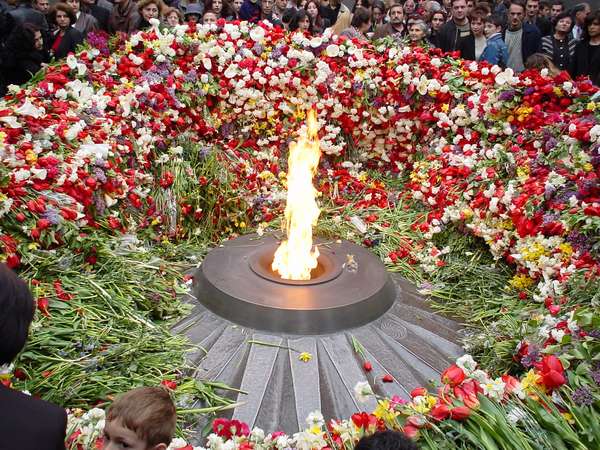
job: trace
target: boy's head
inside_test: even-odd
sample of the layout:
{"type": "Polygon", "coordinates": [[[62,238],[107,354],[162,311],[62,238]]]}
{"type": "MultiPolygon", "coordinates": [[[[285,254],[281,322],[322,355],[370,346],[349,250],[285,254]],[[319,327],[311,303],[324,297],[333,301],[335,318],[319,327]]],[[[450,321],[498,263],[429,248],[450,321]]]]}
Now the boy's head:
{"type": "Polygon", "coordinates": [[[167,390],[160,387],[142,387],[130,391],[118,397],[108,411],[104,433],[104,441],[103,450],[120,450],[124,448],[131,450],[166,450],[172,439],[176,424],[176,412],[175,407],[167,390]]]}
{"type": "Polygon", "coordinates": [[[494,14],[485,18],[484,29],[485,37],[489,37],[494,34],[501,32],[504,25],[504,19],[500,14],[494,14]]]}
{"type": "Polygon", "coordinates": [[[366,436],[360,439],[355,447],[355,450],[417,450],[417,445],[402,433],[397,431],[386,430],[388,431],[379,431],[370,436],[366,436]]]}

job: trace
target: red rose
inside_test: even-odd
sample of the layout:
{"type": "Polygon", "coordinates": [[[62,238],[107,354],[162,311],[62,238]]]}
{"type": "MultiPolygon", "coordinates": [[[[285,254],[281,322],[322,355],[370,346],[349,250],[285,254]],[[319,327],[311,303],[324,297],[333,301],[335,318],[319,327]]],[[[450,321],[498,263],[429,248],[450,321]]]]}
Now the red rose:
{"type": "Polygon", "coordinates": [[[368,372],[372,371],[373,368],[371,363],[369,361],[365,361],[363,364],[363,366],[364,370],[368,372]]]}

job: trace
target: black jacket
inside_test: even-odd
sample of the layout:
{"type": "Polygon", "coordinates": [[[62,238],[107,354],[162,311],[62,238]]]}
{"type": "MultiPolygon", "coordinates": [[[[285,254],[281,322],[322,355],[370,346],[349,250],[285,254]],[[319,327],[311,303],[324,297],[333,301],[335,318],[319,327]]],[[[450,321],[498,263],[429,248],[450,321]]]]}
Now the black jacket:
{"type": "Polygon", "coordinates": [[[47,402],[33,398],[22,393],[0,385],[0,426],[0,450],[64,450],[67,419],[66,410],[47,402]]]}
{"type": "MultiPolygon", "coordinates": [[[[438,34],[437,40],[441,49],[446,52],[450,52],[460,50],[461,40],[468,39],[467,35],[461,38],[459,29],[454,21],[450,20],[442,26],[438,34]]],[[[473,48],[472,57],[466,56],[461,54],[462,57],[468,59],[474,59],[474,40],[473,43],[473,48]]],[[[472,33],[469,34],[472,38],[472,33]]]]}
{"type": "MultiPolygon", "coordinates": [[[[522,38],[522,55],[523,63],[525,63],[528,58],[535,53],[541,52],[541,34],[538,28],[534,25],[524,23],[522,29],[523,29],[522,38]]],[[[504,30],[502,36],[504,41],[506,42],[506,30],[504,30]]]]}
{"type": "Polygon", "coordinates": [[[468,60],[474,61],[476,59],[475,50],[475,36],[471,33],[467,37],[459,39],[458,49],[462,58],[468,60]]]}
{"type": "Polygon", "coordinates": [[[10,84],[15,84],[19,85],[28,81],[37,72],[41,69],[42,62],[48,62],[48,55],[45,50],[39,51],[35,49],[34,36],[20,25],[17,25],[11,32],[7,39],[4,47],[0,53],[0,73],[3,79],[2,83],[4,87],[10,84]]]}
{"type": "MultiPolygon", "coordinates": [[[[98,25],[101,30],[108,31],[108,26],[110,15],[110,10],[96,4],[89,6],[85,7],[84,11],[96,18],[98,25]]],[[[84,7],[83,2],[82,4],[82,10],[84,7]]]]}
{"type": "MultiPolygon", "coordinates": [[[[69,52],[74,52],[77,46],[83,42],[83,36],[80,31],[76,30],[72,25],[70,28],[66,30],[58,47],[56,51],[54,52],[53,57],[57,59],[63,58],[67,56],[69,52]]],[[[55,36],[51,44],[53,44],[55,40],[58,36],[55,36]]]]}
{"type": "Polygon", "coordinates": [[[19,25],[25,23],[30,23],[35,25],[41,29],[44,36],[49,28],[46,18],[42,13],[32,8],[31,5],[21,4],[16,8],[7,12],[12,22],[12,26],[19,25]]]}
{"type": "Polygon", "coordinates": [[[596,86],[600,86],[600,47],[596,51],[593,60],[591,60],[589,51],[590,47],[589,41],[580,41],[576,46],[570,69],[569,71],[572,77],[585,76],[589,76],[591,80],[596,86]]]}

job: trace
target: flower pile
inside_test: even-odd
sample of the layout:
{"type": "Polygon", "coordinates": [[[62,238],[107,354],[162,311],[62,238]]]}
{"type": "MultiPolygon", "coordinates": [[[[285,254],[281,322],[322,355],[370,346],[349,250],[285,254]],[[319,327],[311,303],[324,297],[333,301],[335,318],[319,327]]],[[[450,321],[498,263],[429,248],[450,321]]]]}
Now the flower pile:
{"type": "MultiPolygon", "coordinates": [[[[452,312],[462,307],[481,331],[469,341],[482,364],[515,374],[494,376],[462,361],[445,372],[438,394],[417,390],[410,402],[382,399],[377,412],[326,425],[317,420],[301,438],[256,434],[235,425],[237,432],[227,436],[228,425],[214,430],[219,439],[234,439],[243,448],[291,446],[314,448],[354,441],[358,436],[382,427],[399,428],[430,443],[452,432],[471,444],[492,441],[518,443],[545,433],[574,447],[599,444],[599,436],[585,431],[586,416],[598,414],[598,288],[600,237],[600,104],[590,98],[597,91],[589,82],[529,71],[517,76],[510,70],[457,60],[433,50],[366,43],[328,36],[309,38],[299,33],[288,34],[265,23],[257,25],[219,22],[216,26],[178,27],[171,31],[154,28],[125,40],[94,38],[93,46],[49,68],[27,88],[13,88],[0,106],[0,256],[36,287],[39,329],[65,319],[65,323],[83,323],[81,311],[95,292],[82,290],[83,282],[73,283],[81,271],[106,279],[117,263],[124,271],[132,251],[141,268],[162,274],[164,281],[134,298],[117,294],[119,301],[144,313],[137,321],[141,333],[157,321],[181,314],[175,281],[153,257],[171,260],[182,256],[175,243],[194,242],[203,249],[221,237],[266,227],[280,216],[286,179],[285,157],[289,141],[295,137],[309,107],[318,110],[323,161],[317,184],[325,210],[323,231],[358,240],[378,253],[391,269],[428,284],[425,290],[452,312]],[[480,293],[474,304],[465,302],[476,284],[451,273],[459,263],[479,258],[484,248],[493,267],[503,267],[510,277],[499,276],[493,299],[480,293]],[[474,438],[473,426],[504,410],[525,421],[509,421],[503,435],[491,428],[474,438]],[[450,282],[471,284],[462,297],[448,291],[450,282]],[[475,308],[491,323],[477,323],[468,313],[475,308]],[[471,245],[458,255],[458,241],[471,245]]],[[[33,387],[47,398],[64,398],[71,407],[108,399],[106,388],[96,392],[46,382],[64,371],[26,351],[19,362],[28,372],[14,372],[15,386],[33,387]]],[[[92,342],[80,342],[80,358],[93,360],[85,370],[109,367],[118,353],[105,330],[92,342]]],[[[78,332],[67,326],[62,352],[78,332]]],[[[49,340],[38,343],[37,351],[54,353],[49,340]]],[[[482,263],[476,267],[483,282],[488,271],[482,263]]],[[[208,404],[217,398],[204,392],[208,404]]],[[[76,357],[60,355],[67,363],[76,357]]]]}

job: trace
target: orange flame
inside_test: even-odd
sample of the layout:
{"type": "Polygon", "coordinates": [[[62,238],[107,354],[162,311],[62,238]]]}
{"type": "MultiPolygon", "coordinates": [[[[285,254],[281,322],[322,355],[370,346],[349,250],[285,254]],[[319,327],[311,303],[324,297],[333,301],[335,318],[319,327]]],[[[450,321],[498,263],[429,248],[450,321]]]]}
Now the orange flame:
{"type": "Polygon", "coordinates": [[[305,134],[301,135],[297,143],[291,143],[288,161],[288,189],[285,213],[285,229],[288,239],[282,242],[275,253],[272,265],[272,270],[279,273],[282,279],[299,280],[311,280],[311,270],[317,267],[319,252],[315,245],[313,252],[312,235],[312,228],[317,222],[320,211],[316,202],[317,191],[312,184],[312,179],[316,172],[320,157],[320,152],[318,134],[318,125],[315,110],[309,110],[307,118],[307,130],[305,134]]]}

